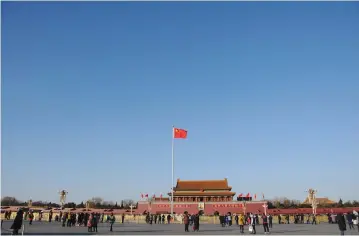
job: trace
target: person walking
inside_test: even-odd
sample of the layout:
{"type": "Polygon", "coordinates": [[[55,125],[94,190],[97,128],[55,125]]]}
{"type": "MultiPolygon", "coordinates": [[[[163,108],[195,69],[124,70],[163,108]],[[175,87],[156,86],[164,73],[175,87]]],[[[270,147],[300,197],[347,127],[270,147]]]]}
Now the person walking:
{"type": "Polygon", "coordinates": [[[317,225],[316,216],[314,213],[313,215],[312,218],[313,216],[312,221],[312,226],[313,224],[317,225]]]}
{"type": "Polygon", "coordinates": [[[197,231],[198,233],[199,229],[199,220],[200,222],[199,214],[196,214],[194,218],[194,231],[197,231]]]}
{"type": "Polygon", "coordinates": [[[184,216],[183,222],[185,226],[185,232],[189,232],[189,228],[188,230],[189,224],[189,217],[187,211],[184,216]]]}
{"type": "Polygon", "coordinates": [[[357,212],[355,211],[353,211],[353,221],[354,227],[355,225],[358,229],[358,233],[359,231],[359,216],[357,212]]]}
{"type": "Polygon", "coordinates": [[[225,227],[225,215],[220,215],[219,217],[220,223],[222,227],[225,227]]]}
{"type": "Polygon", "coordinates": [[[115,217],[113,213],[112,212],[109,218],[110,228],[111,233],[113,230],[113,225],[115,222],[115,217]]]}
{"type": "Polygon", "coordinates": [[[33,211],[31,210],[28,216],[29,220],[29,225],[33,225],[32,224],[34,217],[33,211]]]}
{"type": "Polygon", "coordinates": [[[18,231],[21,229],[23,221],[23,210],[20,208],[17,213],[14,220],[12,225],[10,229],[14,229],[13,230],[12,234],[14,235],[18,235],[18,231]]]}
{"type": "Polygon", "coordinates": [[[88,232],[92,232],[93,231],[92,228],[93,217],[92,213],[89,217],[87,222],[88,232]]]}
{"type": "Polygon", "coordinates": [[[272,215],[268,215],[268,224],[269,228],[272,228],[273,226],[273,219],[272,215]]]}
{"type": "Polygon", "coordinates": [[[287,224],[290,224],[290,219],[289,215],[286,215],[285,217],[287,224]]]}
{"type": "Polygon", "coordinates": [[[244,215],[240,214],[238,218],[238,222],[240,229],[240,233],[244,233],[244,228],[245,220],[244,215]]]}
{"type": "Polygon", "coordinates": [[[93,214],[92,222],[92,226],[93,232],[98,232],[97,228],[98,224],[98,219],[96,214],[93,214]]]}
{"type": "Polygon", "coordinates": [[[51,223],[52,222],[53,214],[52,210],[50,210],[49,215],[49,223],[51,223]]]}
{"type": "Polygon", "coordinates": [[[67,214],[67,227],[71,227],[72,224],[71,219],[71,215],[69,211],[67,214]]]}
{"type": "Polygon", "coordinates": [[[264,233],[266,234],[270,234],[269,233],[268,218],[267,217],[264,213],[262,217],[263,223],[264,233]]]}
{"type": "Polygon", "coordinates": [[[356,229],[354,228],[353,219],[353,214],[350,212],[348,212],[347,215],[347,220],[349,227],[349,229],[356,229]]]}
{"type": "Polygon", "coordinates": [[[341,233],[341,235],[344,235],[344,233],[346,230],[346,222],[344,217],[340,212],[338,215],[337,213],[337,218],[336,220],[338,224],[339,229],[341,233]]]}
{"type": "Polygon", "coordinates": [[[171,221],[171,215],[168,214],[167,217],[167,221],[169,225],[171,221]]]}
{"type": "Polygon", "coordinates": [[[254,216],[251,212],[250,217],[250,223],[249,230],[252,229],[251,234],[256,234],[256,230],[255,226],[256,222],[255,215],[254,216]]]}

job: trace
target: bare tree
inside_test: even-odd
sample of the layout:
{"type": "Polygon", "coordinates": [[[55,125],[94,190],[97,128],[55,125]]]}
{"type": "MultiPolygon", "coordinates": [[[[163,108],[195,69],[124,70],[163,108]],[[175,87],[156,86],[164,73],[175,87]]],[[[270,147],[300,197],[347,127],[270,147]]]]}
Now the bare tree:
{"type": "Polygon", "coordinates": [[[99,197],[94,197],[91,199],[91,203],[92,202],[96,205],[101,205],[103,202],[103,198],[99,197]]]}
{"type": "Polygon", "coordinates": [[[271,202],[275,208],[295,208],[299,206],[300,205],[300,201],[298,200],[291,200],[285,197],[277,197],[272,200],[271,201],[271,202]]]}
{"type": "Polygon", "coordinates": [[[291,205],[291,201],[288,199],[284,199],[282,205],[283,203],[284,208],[289,208],[291,205]]]}
{"type": "Polygon", "coordinates": [[[103,201],[102,205],[107,207],[112,206],[114,206],[114,202],[112,201],[103,201]]]}
{"type": "Polygon", "coordinates": [[[20,204],[20,201],[18,200],[14,197],[12,197],[6,196],[2,198],[1,201],[1,205],[4,206],[15,206],[20,204]]]}
{"type": "Polygon", "coordinates": [[[130,205],[134,205],[136,203],[131,199],[125,199],[127,200],[123,200],[123,205],[125,209],[129,209],[130,207],[130,205]]]}

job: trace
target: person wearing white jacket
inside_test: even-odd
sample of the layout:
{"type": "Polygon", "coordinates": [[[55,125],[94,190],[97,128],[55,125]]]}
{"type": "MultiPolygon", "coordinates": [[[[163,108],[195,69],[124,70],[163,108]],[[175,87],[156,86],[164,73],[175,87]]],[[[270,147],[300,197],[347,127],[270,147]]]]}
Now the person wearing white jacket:
{"type": "Polygon", "coordinates": [[[251,234],[256,234],[256,230],[255,226],[256,222],[256,218],[254,214],[251,213],[250,216],[250,226],[248,227],[252,228],[251,234]]]}
{"type": "Polygon", "coordinates": [[[359,231],[359,216],[358,212],[354,211],[353,212],[354,218],[353,216],[353,221],[354,227],[356,225],[358,229],[358,233],[359,231]]]}

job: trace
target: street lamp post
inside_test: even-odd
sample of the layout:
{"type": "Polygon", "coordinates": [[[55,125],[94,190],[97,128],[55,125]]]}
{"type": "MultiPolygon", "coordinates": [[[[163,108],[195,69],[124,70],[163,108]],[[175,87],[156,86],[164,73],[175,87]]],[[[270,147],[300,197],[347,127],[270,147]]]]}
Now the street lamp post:
{"type": "Polygon", "coordinates": [[[244,215],[246,215],[246,201],[243,202],[243,207],[244,215]]]}
{"type": "Polygon", "coordinates": [[[308,192],[308,202],[310,203],[312,207],[313,215],[316,215],[317,203],[316,196],[317,190],[312,189],[309,189],[305,191],[308,192]]]}
{"type": "Polygon", "coordinates": [[[267,211],[268,205],[266,203],[263,205],[261,206],[265,209],[264,210],[265,215],[267,215],[267,211]]]}
{"type": "Polygon", "coordinates": [[[131,204],[129,207],[130,207],[131,211],[131,216],[133,213],[133,208],[136,207],[131,204]]]}

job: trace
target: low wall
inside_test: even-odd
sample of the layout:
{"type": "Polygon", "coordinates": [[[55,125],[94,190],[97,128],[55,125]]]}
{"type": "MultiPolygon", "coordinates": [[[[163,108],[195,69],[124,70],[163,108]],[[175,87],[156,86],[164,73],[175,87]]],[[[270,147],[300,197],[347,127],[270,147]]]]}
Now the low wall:
{"type": "MultiPolygon", "coordinates": [[[[124,222],[124,224],[129,223],[142,224],[146,223],[145,220],[146,216],[142,215],[125,215],[124,222]]],[[[217,216],[201,216],[200,219],[200,223],[203,224],[219,224],[219,217],[217,216]]],[[[327,223],[328,219],[327,215],[318,215],[317,218],[317,223],[327,223]]],[[[115,215],[116,219],[116,223],[121,223],[122,221],[122,214],[120,215],[115,215]]],[[[43,213],[43,216],[42,221],[48,221],[49,217],[49,213],[43,213]]],[[[38,221],[39,217],[39,213],[34,213],[34,221],[38,221]]],[[[180,216],[172,223],[182,223],[181,217],[180,216]]],[[[278,217],[274,216],[273,218],[273,222],[274,224],[278,223],[278,217]]],[[[9,217],[13,220],[16,216],[16,212],[12,212],[11,217],[9,217]]],[[[290,223],[294,223],[294,216],[290,216],[290,223]]],[[[55,219],[56,215],[60,215],[57,213],[53,213],[53,220],[55,219]]],[[[1,217],[1,219],[4,219],[4,215],[2,212],[1,217]]],[[[286,222],[283,216],[282,219],[282,223],[286,222]]],[[[307,216],[304,217],[305,223],[307,220],[307,216]]],[[[106,218],[106,213],[105,216],[106,218]]]]}

